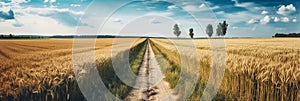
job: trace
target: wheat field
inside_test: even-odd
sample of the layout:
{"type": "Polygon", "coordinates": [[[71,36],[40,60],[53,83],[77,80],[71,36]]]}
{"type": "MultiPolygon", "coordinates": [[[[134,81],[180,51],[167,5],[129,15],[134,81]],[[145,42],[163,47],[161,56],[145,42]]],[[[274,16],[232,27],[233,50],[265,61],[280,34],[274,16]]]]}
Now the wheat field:
{"type": "MultiPolygon", "coordinates": [[[[0,100],[66,100],[70,100],[75,99],[80,100],[84,100],[82,95],[79,90],[75,79],[73,71],[72,56],[72,49],[73,39],[44,39],[42,40],[0,40],[0,100]]],[[[144,39],[127,38],[121,39],[117,39],[118,41],[114,43],[116,39],[110,38],[112,39],[99,39],[95,40],[96,44],[95,47],[84,48],[85,52],[91,51],[95,49],[96,56],[95,57],[99,65],[103,62],[107,62],[111,55],[111,50],[113,45],[115,50],[122,51],[127,50],[143,41],[144,39]],[[133,44],[129,43],[133,41],[133,44]]],[[[104,68],[109,67],[100,65],[104,68]]]]}
{"type": "MultiPolygon", "coordinates": [[[[226,67],[223,79],[214,100],[255,100],[278,101],[292,101],[300,100],[300,58],[300,39],[296,38],[268,38],[256,39],[224,39],[226,51],[226,67]]],[[[44,39],[42,40],[0,40],[0,100],[75,100],[85,100],[79,89],[73,73],[72,55],[72,51],[73,40],[69,39],[44,39]]],[[[187,58],[192,64],[197,56],[200,60],[199,73],[199,78],[194,91],[188,99],[194,101],[200,99],[209,78],[212,66],[212,61],[211,57],[213,54],[210,44],[210,40],[206,39],[168,39],[150,38],[152,48],[163,70],[165,70],[165,79],[170,85],[170,87],[176,90],[178,94],[191,92],[191,90],[181,89],[175,89],[178,82],[182,82],[179,77],[181,72],[191,73],[185,77],[194,77],[193,70],[188,67],[194,67],[188,63],[182,63],[180,58],[187,58]],[[191,52],[194,43],[197,54],[191,52]],[[178,52],[178,48],[183,50],[178,52]]],[[[114,95],[122,99],[126,97],[131,88],[122,83],[114,73],[111,63],[112,47],[120,53],[123,51],[131,51],[130,55],[133,56],[130,60],[132,70],[136,73],[142,58],[145,45],[145,39],[141,38],[117,38],[118,40],[110,38],[97,39],[95,47],[84,48],[83,54],[95,49],[97,65],[99,73],[104,79],[107,79],[106,85],[114,95]]],[[[187,89],[190,84],[187,79],[184,83],[187,89]]],[[[184,99],[186,96],[180,98],[184,99]]]]}
{"type": "MultiPolygon", "coordinates": [[[[267,38],[265,39],[225,39],[226,49],[226,68],[224,76],[217,95],[213,100],[255,100],[278,101],[287,101],[300,100],[300,69],[299,65],[300,61],[300,49],[300,39],[294,38],[267,38]]],[[[209,77],[210,70],[212,65],[211,60],[212,53],[209,40],[203,39],[194,39],[194,43],[197,49],[201,64],[200,69],[199,82],[195,91],[189,100],[193,100],[200,99],[204,88],[209,77]]],[[[178,48],[184,48],[188,51],[181,53],[192,57],[193,54],[189,53],[188,50],[194,44],[187,40],[167,39],[150,39],[156,44],[154,44],[158,49],[169,52],[163,52],[163,53],[169,61],[179,63],[182,56],[178,56],[178,48]]],[[[174,83],[175,81],[169,80],[170,84],[174,83]]],[[[175,74],[174,71],[168,71],[172,74],[175,74]]],[[[214,41],[218,39],[210,39],[214,41]]]]}

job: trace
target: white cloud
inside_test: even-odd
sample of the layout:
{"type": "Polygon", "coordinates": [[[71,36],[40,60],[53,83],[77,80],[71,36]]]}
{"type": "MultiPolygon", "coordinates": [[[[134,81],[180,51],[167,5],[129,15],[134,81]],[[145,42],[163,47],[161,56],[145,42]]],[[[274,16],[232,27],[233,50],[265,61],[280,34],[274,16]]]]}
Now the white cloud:
{"type": "Polygon", "coordinates": [[[186,5],[188,6],[184,6],[183,9],[187,11],[193,11],[191,12],[199,11],[199,8],[193,5],[186,5]]]}
{"type": "Polygon", "coordinates": [[[1,25],[0,30],[2,30],[2,33],[24,34],[30,34],[37,33],[45,35],[53,35],[70,34],[75,33],[76,29],[77,28],[73,27],[67,26],[58,21],[51,18],[42,16],[25,13],[25,14],[20,17],[16,18],[19,20],[14,20],[2,22],[0,24],[1,25]]]}
{"type": "Polygon", "coordinates": [[[69,13],[73,15],[82,15],[85,13],[81,11],[74,11],[67,8],[37,8],[27,7],[29,8],[15,10],[18,12],[29,13],[36,14],[44,16],[51,15],[55,13],[69,13]]]}
{"type": "Polygon", "coordinates": [[[199,7],[201,10],[201,8],[205,8],[206,7],[205,4],[202,3],[199,7]]]}
{"type": "Polygon", "coordinates": [[[115,22],[121,23],[123,21],[119,18],[116,18],[112,21],[115,22]]]}
{"type": "Polygon", "coordinates": [[[212,10],[220,8],[219,6],[207,7],[203,4],[202,4],[198,6],[194,5],[187,5],[182,8],[185,10],[191,12],[197,12],[201,11],[212,10]]]}
{"type": "Polygon", "coordinates": [[[254,19],[250,19],[247,23],[249,24],[253,24],[257,22],[258,21],[254,19]]]}
{"type": "Polygon", "coordinates": [[[50,0],[50,2],[56,2],[56,0],[50,0]]]}
{"type": "Polygon", "coordinates": [[[11,9],[16,10],[14,9],[24,8],[20,6],[20,3],[26,3],[30,1],[26,0],[6,0],[9,2],[4,2],[5,0],[4,1],[2,0],[3,1],[0,0],[0,11],[5,11],[6,12],[10,10],[11,9]]]}
{"type": "Polygon", "coordinates": [[[241,3],[240,4],[238,0],[232,0],[230,1],[234,2],[234,6],[239,7],[249,8],[250,6],[252,9],[255,4],[250,2],[241,3]]]}
{"type": "Polygon", "coordinates": [[[274,22],[279,22],[280,20],[278,17],[274,17],[274,22]]]}
{"type": "Polygon", "coordinates": [[[265,17],[260,20],[260,21],[262,24],[266,24],[270,22],[271,19],[270,16],[266,15],[265,17]]]}
{"type": "Polygon", "coordinates": [[[0,2],[0,6],[1,8],[6,4],[4,2],[0,2]]]}
{"type": "MultiPolygon", "coordinates": [[[[44,17],[50,18],[57,21],[61,24],[69,26],[77,26],[78,24],[81,25],[86,25],[82,23],[79,20],[80,15],[82,15],[85,13],[81,11],[75,11],[65,8],[38,8],[26,7],[28,8],[19,9],[15,9],[15,11],[21,13],[15,16],[16,19],[21,19],[19,18],[25,17],[23,16],[27,14],[30,15],[34,15],[44,17]]],[[[23,23],[24,21],[19,20],[25,25],[27,25],[27,23],[23,23]]]]}
{"type": "Polygon", "coordinates": [[[229,13],[227,13],[223,15],[225,19],[227,19],[228,22],[233,23],[248,23],[248,21],[252,19],[256,19],[256,20],[258,23],[260,18],[261,20],[261,15],[254,14],[250,13],[247,11],[242,11],[244,12],[229,13]]]}
{"type": "Polygon", "coordinates": [[[283,15],[286,16],[288,15],[296,12],[296,9],[293,4],[288,4],[290,5],[285,5],[287,6],[283,5],[278,9],[277,14],[283,15]]]}
{"type": "Polygon", "coordinates": [[[297,19],[293,19],[292,22],[297,22],[297,19]]]}
{"type": "Polygon", "coordinates": [[[234,2],[234,6],[239,7],[241,7],[249,10],[250,11],[255,12],[259,10],[265,9],[265,7],[260,6],[252,2],[246,2],[240,3],[239,0],[232,0],[230,1],[234,2]]]}
{"type": "Polygon", "coordinates": [[[168,17],[173,15],[173,13],[171,12],[150,12],[144,15],[147,16],[152,15],[163,16],[167,16],[168,17]]]}
{"type": "Polygon", "coordinates": [[[286,23],[289,22],[289,18],[288,17],[284,17],[280,19],[282,20],[281,21],[286,23]]]}
{"type": "Polygon", "coordinates": [[[169,7],[168,5],[168,10],[172,10],[177,8],[178,7],[174,5],[170,5],[169,7]]]}
{"type": "Polygon", "coordinates": [[[263,10],[261,14],[263,14],[264,15],[270,13],[267,11],[263,10]]]}
{"type": "Polygon", "coordinates": [[[44,0],[44,3],[51,2],[49,3],[53,3],[57,1],[55,0],[44,0]]]}
{"type": "Polygon", "coordinates": [[[29,2],[31,0],[11,0],[12,3],[18,3],[29,2]]]}
{"type": "Polygon", "coordinates": [[[53,3],[57,1],[55,0],[44,0],[44,3],[48,3],[48,2],[52,4],[53,3]]]}
{"type": "Polygon", "coordinates": [[[220,8],[220,6],[214,6],[212,7],[208,7],[212,10],[214,10],[220,8]]]}
{"type": "Polygon", "coordinates": [[[190,3],[188,2],[182,2],[182,5],[186,5],[190,3]]]}
{"type": "Polygon", "coordinates": [[[254,3],[246,2],[248,3],[236,3],[235,6],[239,7],[250,8],[248,7],[253,7],[254,5],[254,3]]]}
{"type": "Polygon", "coordinates": [[[225,14],[225,12],[223,11],[218,11],[220,12],[216,12],[216,14],[225,14]]]}
{"type": "Polygon", "coordinates": [[[82,5],[78,4],[70,4],[71,7],[80,7],[82,5]]]}

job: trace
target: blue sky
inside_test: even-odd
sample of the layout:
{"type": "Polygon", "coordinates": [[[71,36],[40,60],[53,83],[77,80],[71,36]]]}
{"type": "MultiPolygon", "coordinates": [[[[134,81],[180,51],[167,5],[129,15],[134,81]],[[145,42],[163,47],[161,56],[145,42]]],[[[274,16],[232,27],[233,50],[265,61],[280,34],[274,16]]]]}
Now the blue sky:
{"type": "Polygon", "coordinates": [[[229,24],[228,32],[226,36],[263,37],[270,37],[276,33],[281,33],[300,32],[299,24],[299,11],[300,3],[295,0],[265,0],[179,0],[170,0],[166,1],[152,0],[141,1],[109,0],[25,0],[0,0],[0,33],[26,34],[41,35],[66,35],[75,34],[78,30],[78,28],[87,29],[83,32],[95,34],[92,30],[98,30],[97,34],[128,35],[145,35],[174,36],[172,28],[175,23],[179,24],[182,31],[181,37],[188,37],[187,30],[194,27],[195,37],[201,37],[206,36],[205,31],[206,24],[213,24],[214,30],[217,23],[226,20],[229,24]],[[105,25],[99,26],[99,21],[106,21],[105,25]]]}

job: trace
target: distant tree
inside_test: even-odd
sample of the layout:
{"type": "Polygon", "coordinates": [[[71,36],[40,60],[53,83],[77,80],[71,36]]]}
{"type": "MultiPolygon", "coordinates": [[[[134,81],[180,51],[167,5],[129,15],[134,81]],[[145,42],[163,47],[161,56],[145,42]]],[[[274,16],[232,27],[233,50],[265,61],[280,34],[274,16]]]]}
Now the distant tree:
{"type": "Polygon", "coordinates": [[[13,35],[11,34],[9,34],[9,38],[13,38],[13,35]]]}
{"type": "Polygon", "coordinates": [[[177,36],[177,39],[181,33],[180,28],[179,30],[178,24],[175,24],[173,30],[175,31],[172,33],[175,33],[173,34],[177,36]]]}
{"type": "Polygon", "coordinates": [[[209,37],[211,37],[213,34],[213,28],[212,24],[208,24],[206,28],[206,32],[209,37]]]}
{"type": "Polygon", "coordinates": [[[194,35],[193,31],[193,28],[190,28],[189,30],[189,34],[192,39],[194,35]]]}
{"type": "Polygon", "coordinates": [[[216,34],[217,36],[221,36],[222,32],[222,30],[221,23],[219,23],[216,30],[216,34]]]}
{"type": "Polygon", "coordinates": [[[1,35],[0,38],[4,38],[4,35],[1,35]]]}
{"type": "Polygon", "coordinates": [[[217,27],[217,31],[216,29],[217,33],[216,32],[217,36],[225,36],[227,32],[228,23],[227,25],[226,21],[223,21],[223,23],[219,23],[217,27]]]}
{"type": "Polygon", "coordinates": [[[287,34],[281,33],[276,33],[275,36],[272,37],[300,37],[300,33],[291,33],[287,34]]]}
{"type": "Polygon", "coordinates": [[[225,36],[227,32],[228,23],[227,25],[226,21],[223,21],[222,25],[221,23],[222,32],[222,36],[225,36]]]}

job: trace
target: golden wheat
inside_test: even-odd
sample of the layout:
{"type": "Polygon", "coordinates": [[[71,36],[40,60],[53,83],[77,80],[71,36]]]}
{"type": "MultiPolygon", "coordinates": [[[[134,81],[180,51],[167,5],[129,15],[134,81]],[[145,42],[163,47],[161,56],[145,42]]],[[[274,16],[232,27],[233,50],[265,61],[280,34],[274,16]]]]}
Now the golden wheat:
{"type": "MultiPolygon", "coordinates": [[[[73,72],[72,55],[72,46],[73,40],[67,39],[48,39],[44,40],[0,40],[0,100],[40,100],[70,100],[70,96],[78,97],[81,95],[75,95],[81,91],[79,91],[74,76],[73,72]]],[[[112,44],[115,39],[97,39],[95,48],[96,54],[96,60],[100,60],[103,58],[109,58],[111,55],[112,44]]],[[[119,43],[113,44],[117,46],[115,50],[125,50],[130,48],[138,44],[145,39],[139,39],[127,38],[125,39],[118,39],[119,43]],[[132,45],[127,41],[132,41],[136,40],[132,45]]],[[[93,50],[85,48],[86,52],[93,50]]]]}
{"type": "MultiPolygon", "coordinates": [[[[300,100],[300,90],[299,85],[300,77],[300,71],[299,67],[300,61],[299,57],[300,49],[299,39],[295,38],[271,38],[267,39],[225,39],[226,45],[227,60],[226,61],[226,70],[223,81],[219,90],[219,96],[226,96],[220,99],[243,100],[266,100],[270,101],[279,100],[300,100]]],[[[211,67],[211,60],[210,56],[215,53],[211,53],[209,41],[204,39],[195,39],[194,42],[198,50],[201,64],[199,84],[204,81],[204,83],[207,82],[210,70],[206,69],[211,67]]],[[[192,48],[193,43],[191,43],[186,40],[178,39],[178,40],[156,39],[151,39],[154,43],[159,45],[162,48],[167,49],[164,51],[177,51],[176,47],[185,48],[192,48]],[[176,40],[177,46],[174,46],[174,41],[176,40]]],[[[175,57],[177,55],[170,52],[165,55],[171,55],[169,60],[178,62],[179,57],[175,57]]],[[[200,95],[203,90],[196,90],[195,94],[191,98],[191,100],[199,99],[200,95]]],[[[187,52],[183,52],[182,54],[189,53],[187,52]]]]}

